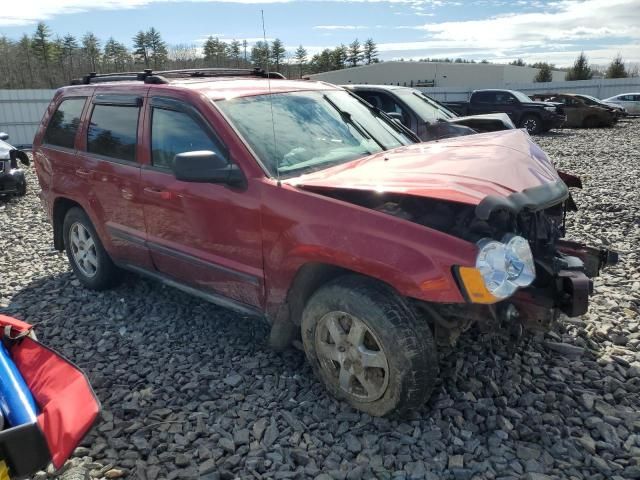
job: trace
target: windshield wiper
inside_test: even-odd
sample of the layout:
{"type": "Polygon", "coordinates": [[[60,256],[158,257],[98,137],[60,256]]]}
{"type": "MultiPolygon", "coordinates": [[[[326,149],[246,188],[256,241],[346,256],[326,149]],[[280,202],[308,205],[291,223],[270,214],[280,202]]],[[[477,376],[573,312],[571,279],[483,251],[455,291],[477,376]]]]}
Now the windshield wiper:
{"type": "Polygon", "coordinates": [[[365,138],[372,140],[377,143],[380,148],[385,151],[390,149],[383,144],[371,135],[363,126],[353,119],[352,114],[343,110],[333,101],[325,94],[323,97],[340,115],[343,120],[346,123],[350,125],[361,135],[365,138]]]}
{"type": "Polygon", "coordinates": [[[408,137],[415,142],[420,143],[421,140],[412,130],[388,116],[386,112],[377,107],[372,105],[347,89],[347,93],[357,100],[372,112],[377,117],[381,119],[394,130],[399,133],[408,137]]]}

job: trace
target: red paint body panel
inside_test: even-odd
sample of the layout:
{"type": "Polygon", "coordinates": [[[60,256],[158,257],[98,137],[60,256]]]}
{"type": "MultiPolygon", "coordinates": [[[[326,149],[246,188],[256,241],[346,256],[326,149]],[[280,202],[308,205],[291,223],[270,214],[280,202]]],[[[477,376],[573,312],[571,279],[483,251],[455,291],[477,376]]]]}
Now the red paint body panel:
{"type": "Polygon", "coordinates": [[[521,130],[501,131],[429,142],[399,148],[360,159],[338,166],[288,180],[289,184],[319,188],[356,189],[389,193],[396,193],[440,199],[476,205],[488,195],[504,196],[559,179],[551,162],[541,149],[534,144],[526,133],[521,130]]]}
{"type": "MultiPolygon", "coordinates": [[[[452,265],[474,265],[476,245],[405,220],[315,193],[295,185],[319,188],[353,188],[424,196],[474,204],[491,194],[505,195],[558,178],[548,158],[523,132],[511,131],[470,136],[400,148],[281,183],[267,177],[259,162],[211,100],[268,93],[270,84],[264,79],[227,79],[215,81],[199,80],[176,81],[165,85],[145,85],[137,81],[60,89],[44,117],[44,126],[62,97],[81,94],[136,93],[145,96],[138,129],[137,164],[121,164],[86,154],[85,147],[91,104],[87,102],[76,141],[76,150],[61,151],[42,144],[43,126],[34,139],[34,156],[43,198],[50,216],[56,200],[62,198],[76,201],[87,211],[110,255],[117,261],[162,273],[196,287],[219,294],[273,315],[284,301],[298,270],[307,263],[326,263],[374,277],[394,287],[401,295],[436,302],[464,302],[452,274],[452,265]],[[172,175],[151,166],[150,103],[153,96],[171,97],[194,107],[224,143],[231,159],[242,171],[248,184],[245,190],[219,185],[180,182],[172,175]],[[80,168],[92,172],[81,179],[75,171],[80,168]]],[[[323,83],[271,80],[271,92],[337,89],[323,83]]]]}

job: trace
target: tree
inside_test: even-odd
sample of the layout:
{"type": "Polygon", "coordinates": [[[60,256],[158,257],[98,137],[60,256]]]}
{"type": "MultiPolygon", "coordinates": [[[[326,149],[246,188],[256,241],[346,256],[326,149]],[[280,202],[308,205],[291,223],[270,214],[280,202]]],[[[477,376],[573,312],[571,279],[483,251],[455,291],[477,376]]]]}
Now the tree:
{"type": "Polygon", "coordinates": [[[161,68],[166,62],[168,58],[168,51],[165,42],[161,39],[161,34],[152,26],[146,34],[149,52],[149,57],[154,69],[161,68]]]}
{"type": "Polygon", "coordinates": [[[347,61],[353,67],[357,66],[362,59],[362,54],[361,45],[357,38],[349,45],[348,52],[347,61]]]}
{"type": "Polygon", "coordinates": [[[626,70],[625,65],[622,58],[619,53],[613,60],[607,69],[606,74],[606,78],[625,78],[629,76],[626,70]]]}
{"type": "Polygon", "coordinates": [[[509,63],[509,65],[518,66],[522,66],[520,67],[526,66],[526,65],[522,58],[518,58],[518,59],[513,61],[509,63]]]}
{"type": "Polygon", "coordinates": [[[229,47],[229,54],[231,58],[234,62],[235,66],[237,69],[240,65],[241,50],[241,46],[240,42],[234,39],[231,43],[229,47]]]}
{"type": "Polygon", "coordinates": [[[225,62],[227,57],[228,47],[226,43],[219,40],[219,38],[214,38],[210,36],[205,43],[203,49],[204,56],[205,60],[209,65],[213,65],[217,67],[222,66],[225,62]]]}
{"type": "Polygon", "coordinates": [[[343,44],[335,48],[331,53],[331,61],[330,70],[334,70],[345,69],[348,58],[348,51],[347,47],[343,44]]]}
{"type": "Polygon", "coordinates": [[[133,38],[133,46],[134,50],[133,52],[134,58],[140,61],[147,67],[149,66],[149,52],[148,45],[147,36],[144,31],[140,30],[133,38]]]}
{"type": "Polygon", "coordinates": [[[294,57],[299,69],[299,77],[302,77],[303,73],[303,68],[306,62],[308,53],[306,49],[301,45],[299,45],[294,54],[294,57]]]}
{"type": "Polygon", "coordinates": [[[100,58],[100,42],[96,36],[93,33],[89,32],[83,36],[82,41],[82,45],[81,50],[88,62],[91,70],[91,72],[97,72],[100,58]]]}
{"type": "Polygon", "coordinates": [[[50,29],[43,22],[39,22],[34,33],[31,43],[31,46],[35,57],[41,62],[44,67],[46,77],[49,87],[53,87],[49,63],[52,60],[53,46],[49,39],[51,35],[50,29]]]}
{"type": "Polygon", "coordinates": [[[363,56],[364,60],[367,65],[377,62],[377,54],[378,56],[377,48],[377,44],[370,38],[365,41],[363,51],[363,56]]]}
{"type": "Polygon", "coordinates": [[[283,45],[280,39],[277,38],[273,40],[271,46],[270,57],[275,67],[275,70],[279,72],[280,70],[280,64],[286,53],[286,50],[283,45]]]}
{"type": "Polygon", "coordinates": [[[255,67],[262,68],[268,71],[269,65],[270,49],[268,43],[263,41],[259,41],[254,44],[251,50],[251,61],[255,67]]]}
{"type": "Polygon", "coordinates": [[[126,46],[110,37],[108,41],[105,43],[103,59],[106,64],[110,66],[116,71],[123,71],[125,66],[128,62],[129,58],[129,54],[126,46]]]}
{"type": "Polygon", "coordinates": [[[534,82],[552,82],[552,70],[553,66],[545,62],[541,62],[533,66],[539,70],[534,79],[534,82]]]}
{"type": "Polygon", "coordinates": [[[72,34],[68,34],[63,37],[62,41],[61,50],[60,54],[63,60],[68,66],[69,80],[73,77],[74,67],[74,58],[77,54],[79,46],[77,40],[72,34]]]}
{"type": "Polygon", "coordinates": [[[587,58],[583,51],[582,51],[575,61],[572,67],[566,72],[565,80],[569,81],[576,80],[588,80],[592,78],[593,74],[590,66],[589,66],[587,58]]]}

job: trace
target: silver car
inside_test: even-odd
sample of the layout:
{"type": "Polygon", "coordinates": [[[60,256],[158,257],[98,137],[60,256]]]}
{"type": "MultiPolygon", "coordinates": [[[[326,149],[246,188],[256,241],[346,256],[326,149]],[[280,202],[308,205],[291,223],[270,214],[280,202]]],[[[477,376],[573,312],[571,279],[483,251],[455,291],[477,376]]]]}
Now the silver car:
{"type": "Polygon", "coordinates": [[[633,115],[640,115],[640,93],[624,93],[603,100],[604,102],[616,104],[624,107],[628,114],[633,115]]]}

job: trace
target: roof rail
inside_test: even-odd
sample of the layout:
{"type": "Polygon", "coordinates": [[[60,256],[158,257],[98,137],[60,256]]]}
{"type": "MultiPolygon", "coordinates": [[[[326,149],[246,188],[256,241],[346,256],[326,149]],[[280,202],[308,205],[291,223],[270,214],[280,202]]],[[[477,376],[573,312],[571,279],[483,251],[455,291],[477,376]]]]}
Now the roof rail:
{"type": "Polygon", "coordinates": [[[152,69],[146,69],[141,72],[120,72],[103,74],[99,74],[92,72],[80,78],[71,80],[71,85],[85,85],[97,83],[120,81],[142,81],[146,83],[159,84],[164,84],[169,83],[168,78],[196,78],[213,77],[236,76],[248,76],[264,78],[285,79],[283,75],[278,72],[267,72],[259,68],[250,69],[214,68],[196,68],[192,69],[167,70],[154,72],[152,69]]]}

